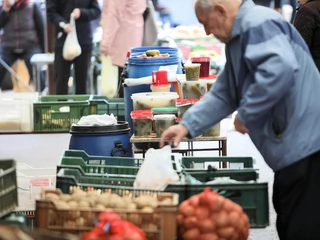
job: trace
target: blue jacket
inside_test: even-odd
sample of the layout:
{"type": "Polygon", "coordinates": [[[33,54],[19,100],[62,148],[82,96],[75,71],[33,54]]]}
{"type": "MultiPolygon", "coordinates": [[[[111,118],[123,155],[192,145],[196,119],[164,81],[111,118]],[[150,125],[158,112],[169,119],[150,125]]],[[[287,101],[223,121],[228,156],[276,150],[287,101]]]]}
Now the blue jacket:
{"type": "Polygon", "coordinates": [[[181,123],[187,127],[192,137],[198,136],[227,116],[237,110],[240,121],[248,128],[251,139],[268,164],[275,172],[320,150],[320,74],[314,63],[307,46],[298,32],[278,13],[271,9],[255,5],[252,1],[248,0],[243,2],[237,15],[232,29],[231,38],[226,47],[227,60],[224,71],[220,75],[212,89],[206,94],[204,98],[187,111],[181,123]]]}

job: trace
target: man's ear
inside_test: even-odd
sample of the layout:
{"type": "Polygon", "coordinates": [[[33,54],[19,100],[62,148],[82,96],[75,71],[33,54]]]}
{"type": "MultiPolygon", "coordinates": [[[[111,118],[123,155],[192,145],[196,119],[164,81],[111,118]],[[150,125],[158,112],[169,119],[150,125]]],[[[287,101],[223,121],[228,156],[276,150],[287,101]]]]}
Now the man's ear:
{"type": "Polygon", "coordinates": [[[219,14],[221,16],[222,16],[226,17],[228,14],[227,8],[222,4],[219,4],[219,3],[215,5],[214,8],[215,12],[219,14]]]}

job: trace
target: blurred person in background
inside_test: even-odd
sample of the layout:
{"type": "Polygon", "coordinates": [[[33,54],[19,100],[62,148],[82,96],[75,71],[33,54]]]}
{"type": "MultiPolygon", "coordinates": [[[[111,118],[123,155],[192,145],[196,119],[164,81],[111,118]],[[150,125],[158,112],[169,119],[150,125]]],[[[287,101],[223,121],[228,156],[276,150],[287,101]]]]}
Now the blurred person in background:
{"type": "MultiPolygon", "coordinates": [[[[32,76],[33,76],[32,66],[30,60],[34,54],[43,53],[44,51],[44,21],[41,10],[39,5],[33,1],[25,0],[18,0],[12,1],[8,0],[4,0],[0,10],[0,29],[2,30],[0,48],[0,58],[10,67],[19,59],[23,59],[27,67],[30,78],[29,84],[33,82],[32,76]]],[[[13,86],[11,81],[2,85],[3,80],[7,72],[4,66],[0,64],[0,90],[2,86],[3,90],[12,90],[13,86]]],[[[41,74],[41,90],[45,89],[45,79],[44,74],[41,74]]]]}
{"type": "Polygon", "coordinates": [[[254,0],[255,4],[267,7],[271,7],[274,2],[274,9],[279,12],[281,12],[281,0],[254,0]]]}
{"type": "Polygon", "coordinates": [[[164,5],[162,0],[152,0],[154,7],[156,12],[158,12],[159,16],[160,19],[163,25],[163,26],[174,27],[174,24],[172,19],[171,10],[164,5]],[[158,2],[160,1],[160,3],[158,2]]]}
{"type": "MultiPolygon", "coordinates": [[[[134,47],[142,47],[144,24],[143,14],[147,6],[146,0],[104,0],[101,19],[100,23],[103,31],[102,39],[100,45],[100,50],[101,54],[108,55],[111,57],[112,64],[118,67],[118,81],[121,83],[120,77],[126,62],[127,52],[134,47]]],[[[122,85],[120,83],[119,98],[123,98],[123,90],[122,85]]]]}
{"type": "Polygon", "coordinates": [[[308,46],[314,61],[320,72],[320,13],[319,15],[320,9],[320,0],[299,0],[299,4],[301,5],[298,10],[295,18],[294,25],[301,35],[305,41],[308,46]]]}
{"type": "Polygon", "coordinates": [[[47,15],[50,20],[55,26],[55,47],[54,45],[55,55],[54,66],[55,70],[56,94],[68,94],[68,83],[71,71],[71,65],[74,64],[75,82],[75,94],[87,94],[87,86],[88,72],[90,68],[90,62],[93,46],[93,37],[91,21],[100,17],[101,11],[97,0],[49,0],[47,7],[47,15]],[[82,53],[72,61],[68,61],[63,58],[63,46],[68,33],[72,31],[72,27],[69,23],[71,13],[75,19],[76,28],[78,40],[81,47],[82,53]]]}

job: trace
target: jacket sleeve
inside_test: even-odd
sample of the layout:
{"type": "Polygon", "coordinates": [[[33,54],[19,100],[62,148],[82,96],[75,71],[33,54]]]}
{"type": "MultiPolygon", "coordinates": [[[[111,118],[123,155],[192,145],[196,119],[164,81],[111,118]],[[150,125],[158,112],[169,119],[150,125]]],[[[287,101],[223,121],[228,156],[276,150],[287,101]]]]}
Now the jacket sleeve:
{"type": "Polygon", "coordinates": [[[10,18],[10,11],[8,12],[3,11],[1,7],[0,12],[0,29],[2,29],[8,22],[10,18]]]}
{"type": "Polygon", "coordinates": [[[58,13],[58,4],[59,4],[57,0],[48,0],[47,5],[47,15],[49,20],[58,28],[60,27],[59,24],[60,22],[67,23],[65,24],[69,23],[69,21],[65,19],[62,15],[58,13]]]}
{"type": "MultiPolygon", "coordinates": [[[[252,28],[248,30],[247,42],[244,43],[245,48],[244,57],[246,65],[251,73],[254,77],[254,81],[248,88],[241,99],[238,111],[239,120],[247,127],[251,125],[251,123],[256,123],[263,120],[263,118],[286,93],[291,87],[295,79],[295,75],[299,69],[296,57],[287,36],[282,32],[282,28],[289,28],[289,26],[278,26],[279,22],[268,21],[268,26],[252,28]]],[[[308,50],[306,46],[302,46],[307,52],[308,50]]]]}
{"type": "Polygon", "coordinates": [[[297,12],[294,23],[294,25],[303,38],[307,44],[309,48],[311,47],[313,36],[314,29],[316,28],[316,24],[314,15],[313,15],[312,11],[310,11],[308,7],[304,6],[302,6],[297,12]]]}
{"type": "Polygon", "coordinates": [[[185,126],[189,131],[189,135],[192,137],[196,137],[200,135],[206,131],[211,127],[232,113],[236,110],[236,103],[230,92],[231,87],[229,86],[227,77],[226,76],[226,72],[228,72],[228,65],[226,64],[224,71],[220,74],[216,82],[209,92],[205,94],[204,98],[198,102],[193,106],[184,114],[181,124],[185,126]]]}
{"type": "Polygon", "coordinates": [[[34,3],[34,17],[36,29],[38,37],[39,42],[42,52],[45,52],[45,38],[44,23],[44,19],[42,15],[41,10],[38,4],[36,3],[34,3]]]}
{"type": "Polygon", "coordinates": [[[110,52],[110,47],[112,44],[116,34],[119,29],[120,26],[119,19],[121,19],[121,9],[124,5],[122,0],[118,1],[111,0],[107,1],[105,0],[103,6],[101,19],[100,24],[102,28],[103,31],[102,38],[100,45],[100,49],[105,51],[106,52],[110,52]]]}
{"type": "Polygon", "coordinates": [[[94,20],[99,18],[101,14],[101,10],[99,5],[97,1],[98,0],[91,0],[90,2],[90,6],[87,8],[80,8],[80,16],[78,20],[81,21],[89,21],[94,20]]]}

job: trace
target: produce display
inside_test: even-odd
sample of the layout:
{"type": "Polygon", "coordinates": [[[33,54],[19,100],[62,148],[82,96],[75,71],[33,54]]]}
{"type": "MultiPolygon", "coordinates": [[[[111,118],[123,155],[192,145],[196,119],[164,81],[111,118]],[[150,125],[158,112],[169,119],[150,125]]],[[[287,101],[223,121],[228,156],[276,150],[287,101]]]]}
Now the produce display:
{"type": "Polygon", "coordinates": [[[248,240],[249,230],[248,216],[244,213],[242,208],[237,204],[228,199],[223,197],[207,188],[202,193],[195,195],[181,203],[177,217],[178,224],[180,233],[184,240],[248,240]]]}
{"type": "Polygon", "coordinates": [[[159,50],[147,50],[145,53],[137,57],[140,58],[167,58],[171,56],[167,53],[163,54],[161,54],[159,50]]]}
{"type": "Polygon", "coordinates": [[[182,92],[183,94],[183,98],[187,99],[191,98],[194,99],[199,99],[203,96],[204,96],[207,91],[207,85],[206,81],[183,81],[185,82],[181,82],[182,92]]]}

